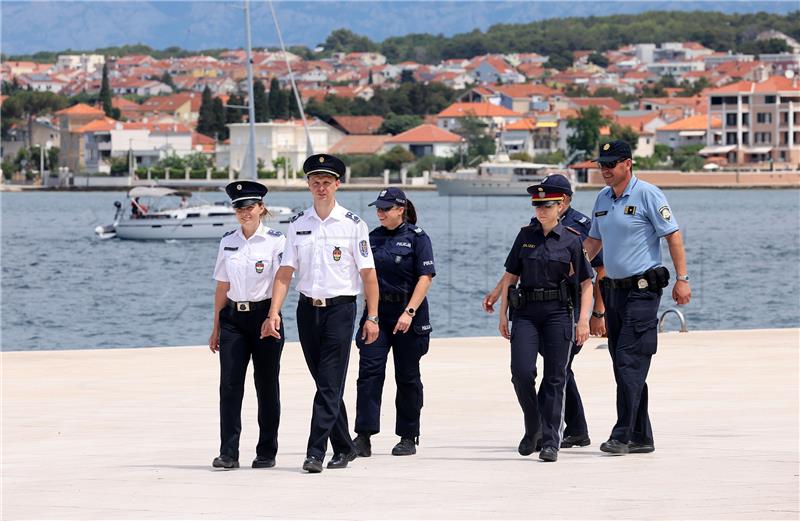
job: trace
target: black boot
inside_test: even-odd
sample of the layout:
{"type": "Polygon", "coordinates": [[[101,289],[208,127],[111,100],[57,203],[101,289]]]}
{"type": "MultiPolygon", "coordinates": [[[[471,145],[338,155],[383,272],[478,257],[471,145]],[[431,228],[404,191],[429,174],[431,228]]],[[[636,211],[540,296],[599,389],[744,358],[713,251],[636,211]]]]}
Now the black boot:
{"type": "Polygon", "coordinates": [[[403,456],[412,455],[416,454],[416,444],[414,439],[409,437],[401,437],[400,441],[392,450],[392,455],[397,456],[403,456]]]}
{"type": "Polygon", "coordinates": [[[371,447],[370,434],[358,434],[356,438],[353,441],[355,448],[355,450],[359,457],[371,457],[371,447]]]}

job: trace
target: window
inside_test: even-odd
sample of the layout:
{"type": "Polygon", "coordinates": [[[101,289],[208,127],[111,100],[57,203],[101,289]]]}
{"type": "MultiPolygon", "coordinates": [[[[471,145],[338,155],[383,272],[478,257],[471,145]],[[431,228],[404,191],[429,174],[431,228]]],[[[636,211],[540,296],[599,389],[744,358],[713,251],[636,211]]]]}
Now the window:
{"type": "Polygon", "coordinates": [[[765,95],[764,103],[767,104],[775,104],[776,102],[776,96],[774,95],[767,95],[766,97],[765,95]]]}
{"type": "Polygon", "coordinates": [[[742,121],[742,125],[745,126],[749,125],[749,113],[742,113],[741,115],[742,121]]]}
{"type": "Polygon", "coordinates": [[[726,116],[726,126],[736,126],[737,124],[737,114],[735,113],[727,113],[726,116]]]}
{"type": "Polygon", "coordinates": [[[767,124],[772,123],[772,113],[766,112],[760,112],[755,115],[757,116],[756,117],[757,123],[762,124],[767,124]]]}
{"type": "Polygon", "coordinates": [[[750,134],[746,132],[745,131],[742,135],[742,144],[744,145],[748,145],[749,143],[749,136],[750,134]]]}
{"type": "Polygon", "coordinates": [[[712,96],[711,99],[711,105],[722,105],[723,103],[723,98],[721,97],[712,96]]]}
{"type": "Polygon", "coordinates": [[[784,145],[788,144],[789,133],[785,131],[780,133],[780,145],[784,145]]]}
{"type": "Polygon", "coordinates": [[[781,112],[780,114],[780,118],[779,120],[781,125],[787,125],[789,120],[789,113],[787,112],[781,112]]]}
{"type": "Polygon", "coordinates": [[[729,145],[736,145],[737,143],[737,136],[735,132],[730,132],[726,133],[726,144],[729,145]]]}
{"type": "MultiPolygon", "coordinates": [[[[742,96],[741,99],[741,103],[744,104],[749,104],[749,96],[742,96]]],[[[735,101],[734,102],[735,104],[735,101]]]]}

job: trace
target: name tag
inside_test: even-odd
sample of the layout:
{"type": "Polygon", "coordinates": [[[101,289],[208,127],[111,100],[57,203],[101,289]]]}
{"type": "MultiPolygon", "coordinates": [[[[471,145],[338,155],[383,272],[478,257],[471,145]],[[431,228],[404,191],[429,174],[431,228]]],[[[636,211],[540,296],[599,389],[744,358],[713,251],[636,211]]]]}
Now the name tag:
{"type": "Polygon", "coordinates": [[[298,231],[297,230],[296,235],[309,235],[311,234],[311,230],[305,230],[303,231],[298,231]]]}
{"type": "Polygon", "coordinates": [[[608,211],[598,211],[600,212],[595,212],[595,217],[598,217],[602,216],[607,215],[608,211]]]}
{"type": "Polygon", "coordinates": [[[240,248],[236,247],[224,247],[224,251],[236,251],[240,248]]]}

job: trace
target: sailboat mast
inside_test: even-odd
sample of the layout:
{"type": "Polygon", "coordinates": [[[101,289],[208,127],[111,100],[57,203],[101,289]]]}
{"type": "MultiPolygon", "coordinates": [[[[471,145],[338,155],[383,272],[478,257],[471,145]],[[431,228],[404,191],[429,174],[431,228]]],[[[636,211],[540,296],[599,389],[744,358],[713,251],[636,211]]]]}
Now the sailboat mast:
{"type": "MultiPolygon", "coordinates": [[[[250,18],[249,0],[244,0],[246,43],[246,59],[248,99],[249,144],[245,160],[245,169],[250,169],[247,173],[250,179],[255,180],[258,178],[257,171],[255,127],[254,87],[252,49],[251,23],[250,18]]],[[[242,177],[242,172],[239,176],[242,177]]]]}

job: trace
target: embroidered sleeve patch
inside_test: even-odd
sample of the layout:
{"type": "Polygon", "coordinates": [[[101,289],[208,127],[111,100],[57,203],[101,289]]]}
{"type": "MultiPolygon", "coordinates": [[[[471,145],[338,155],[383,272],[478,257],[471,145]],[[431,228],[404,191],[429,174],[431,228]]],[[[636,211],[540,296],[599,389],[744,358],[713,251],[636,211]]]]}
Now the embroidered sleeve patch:
{"type": "Polygon", "coordinates": [[[360,254],[364,257],[368,257],[369,253],[369,249],[368,242],[365,240],[361,240],[359,243],[359,250],[360,254]]]}
{"type": "Polygon", "coordinates": [[[670,221],[671,219],[671,212],[669,207],[667,206],[661,206],[658,211],[661,217],[666,221],[670,221]]]}

